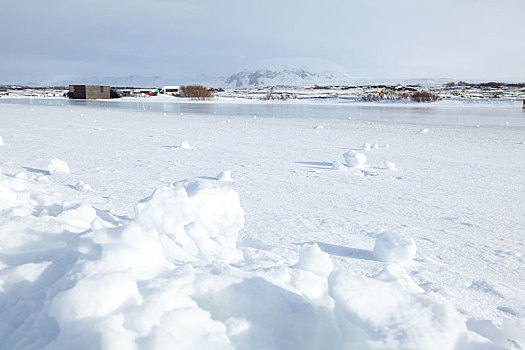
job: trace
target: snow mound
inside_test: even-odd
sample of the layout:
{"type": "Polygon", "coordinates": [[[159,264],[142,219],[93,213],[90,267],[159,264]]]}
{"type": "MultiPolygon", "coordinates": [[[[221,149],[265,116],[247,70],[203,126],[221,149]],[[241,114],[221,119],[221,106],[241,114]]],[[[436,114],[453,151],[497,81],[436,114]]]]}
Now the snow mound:
{"type": "Polygon", "coordinates": [[[384,164],[386,169],[393,170],[397,169],[396,168],[396,167],[395,163],[389,161],[385,161],[384,164]]]}
{"type": "Polygon", "coordinates": [[[295,267],[303,270],[312,272],[317,275],[321,277],[327,278],[334,268],[332,261],[327,253],[322,251],[317,244],[305,244],[299,251],[299,260],[296,264],[295,267]]]}
{"type": "Polygon", "coordinates": [[[53,158],[48,165],[48,170],[51,175],[58,174],[69,174],[70,170],[66,162],[57,158],[53,158]]]}
{"type": "Polygon", "coordinates": [[[78,191],[85,192],[92,191],[92,189],[90,185],[83,182],[84,181],[80,181],[75,185],[75,189],[78,191]]]}
{"type": "Polygon", "coordinates": [[[333,161],[332,165],[332,169],[335,170],[346,170],[346,168],[340,161],[336,160],[337,161],[333,161]]]}
{"type": "Polygon", "coordinates": [[[362,150],[365,151],[370,151],[371,147],[372,146],[368,143],[364,143],[362,146],[362,150]]]}
{"type": "Polygon", "coordinates": [[[414,239],[404,232],[389,232],[378,235],[376,238],[375,244],[373,252],[375,257],[380,261],[387,262],[395,262],[402,263],[411,261],[415,257],[416,247],[414,239]]]}
{"type": "Polygon", "coordinates": [[[4,145],[4,141],[1,135],[0,137],[0,146],[4,145]]]}
{"type": "Polygon", "coordinates": [[[231,170],[227,170],[223,171],[217,175],[217,180],[227,182],[232,181],[232,177],[231,174],[232,174],[231,170]]]}
{"type": "Polygon", "coordinates": [[[207,262],[215,260],[236,261],[241,259],[242,253],[235,248],[239,230],[244,226],[244,213],[241,207],[238,194],[233,190],[213,185],[211,182],[199,181],[184,181],[155,190],[152,195],[144,199],[137,204],[135,209],[137,222],[147,230],[164,236],[171,241],[170,246],[170,255],[178,260],[201,259],[207,262]]]}
{"type": "Polygon", "coordinates": [[[420,133],[428,133],[429,131],[429,129],[427,128],[425,128],[421,130],[420,133]]]}
{"type": "Polygon", "coordinates": [[[367,160],[367,157],[362,153],[357,152],[353,150],[351,150],[343,154],[345,161],[349,166],[358,168],[359,167],[363,167],[367,160]]]}
{"type": "Polygon", "coordinates": [[[192,148],[188,141],[183,141],[179,147],[181,149],[190,149],[192,148]]]}

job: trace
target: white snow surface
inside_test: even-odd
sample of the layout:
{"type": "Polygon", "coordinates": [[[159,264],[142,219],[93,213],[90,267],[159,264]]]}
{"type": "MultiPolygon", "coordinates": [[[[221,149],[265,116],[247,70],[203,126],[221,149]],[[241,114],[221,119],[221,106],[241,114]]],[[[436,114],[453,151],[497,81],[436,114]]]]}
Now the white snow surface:
{"type": "Polygon", "coordinates": [[[421,136],[422,125],[338,120],[321,116],[317,119],[232,117],[205,115],[165,116],[155,113],[77,106],[0,105],[0,132],[7,140],[0,155],[0,349],[487,349],[525,349],[525,270],[523,154],[523,128],[432,126],[432,132],[421,136]],[[339,170],[342,149],[352,149],[344,155],[349,166],[365,139],[393,146],[374,149],[356,172],[339,170]],[[52,158],[67,159],[74,173],[54,172],[46,162],[52,158]],[[196,147],[190,152],[172,152],[173,142],[190,136],[196,147]],[[235,172],[235,182],[221,181],[217,175],[223,168],[235,172]],[[394,173],[386,165],[393,158],[399,166],[394,173]],[[322,132],[311,127],[323,124],[322,132]]]}

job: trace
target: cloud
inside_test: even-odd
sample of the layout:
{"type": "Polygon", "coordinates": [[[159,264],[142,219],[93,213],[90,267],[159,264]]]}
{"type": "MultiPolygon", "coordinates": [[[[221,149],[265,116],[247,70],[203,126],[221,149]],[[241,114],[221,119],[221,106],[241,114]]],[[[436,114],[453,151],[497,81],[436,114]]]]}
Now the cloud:
{"type": "Polygon", "coordinates": [[[524,80],[525,43],[522,36],[525,31],[525,3],[521,0],[466,0],[462,1],[370,0],[308,2],[295,0],[285,1],[269,0],[265,1],[203,0],[192,1],[162,0],[97,0],[77,2],[63,0],[29,1],[11,2],[0,11],[0,18],[5,34],[0,37],[0,79],[27,78],[39,76],[50,78],[61,75],[127,75],[132,74],[170,76],[207,74],[222,75],[232,73],[255,62],[277,59],[314,58],[345,67],[355,76],[375,78],[430,78],[435,77],[524,80]]]}

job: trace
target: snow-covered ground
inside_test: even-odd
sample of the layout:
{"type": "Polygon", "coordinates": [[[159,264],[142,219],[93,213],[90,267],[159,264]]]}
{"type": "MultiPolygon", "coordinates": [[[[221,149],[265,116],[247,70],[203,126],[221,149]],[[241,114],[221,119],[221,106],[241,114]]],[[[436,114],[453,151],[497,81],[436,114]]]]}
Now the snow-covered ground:
{"type": "MultiPolygon", "coordinates": [[[[274,118],[191,114],[73,105],[6,104],[0,101],[0,286],[0,349],[398,349],[525,349],[525,157],[525,128],[518,126],[482,126],[432,125],[412,119],[410,124],[331,118],[326,116],[274,118]]],[[[382,106],[385,119],[391,113],[382,106]]]]}

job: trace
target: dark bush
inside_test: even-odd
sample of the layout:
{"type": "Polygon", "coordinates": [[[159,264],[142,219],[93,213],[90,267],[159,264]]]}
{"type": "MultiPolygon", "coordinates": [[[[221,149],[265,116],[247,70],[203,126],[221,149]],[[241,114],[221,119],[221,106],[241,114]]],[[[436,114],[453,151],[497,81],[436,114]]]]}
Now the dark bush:
{"type": "Polygon", "coordinates": [[[417,102],[435,102],[439,97],[438,95],[425,91],[417,91],[419,92],[415,92],[410,95],[411,100],[417,102]]]}
{"type": "Polygon", "coordinates": [[[202,100],[209,99],[213,97],[213,93],[211,89],[205,87],[200,85],[189,85],[187,86],[181,86],[180,91],[181,89],[181,96],[196,99],[202,100]]]}
{"type": "Polygon", "coordinates": [[[368,95],[364,95],[362,98],[363,101],[378,101],[382,98],[378,95],[380,94],[366,94],[368,95]]]}

